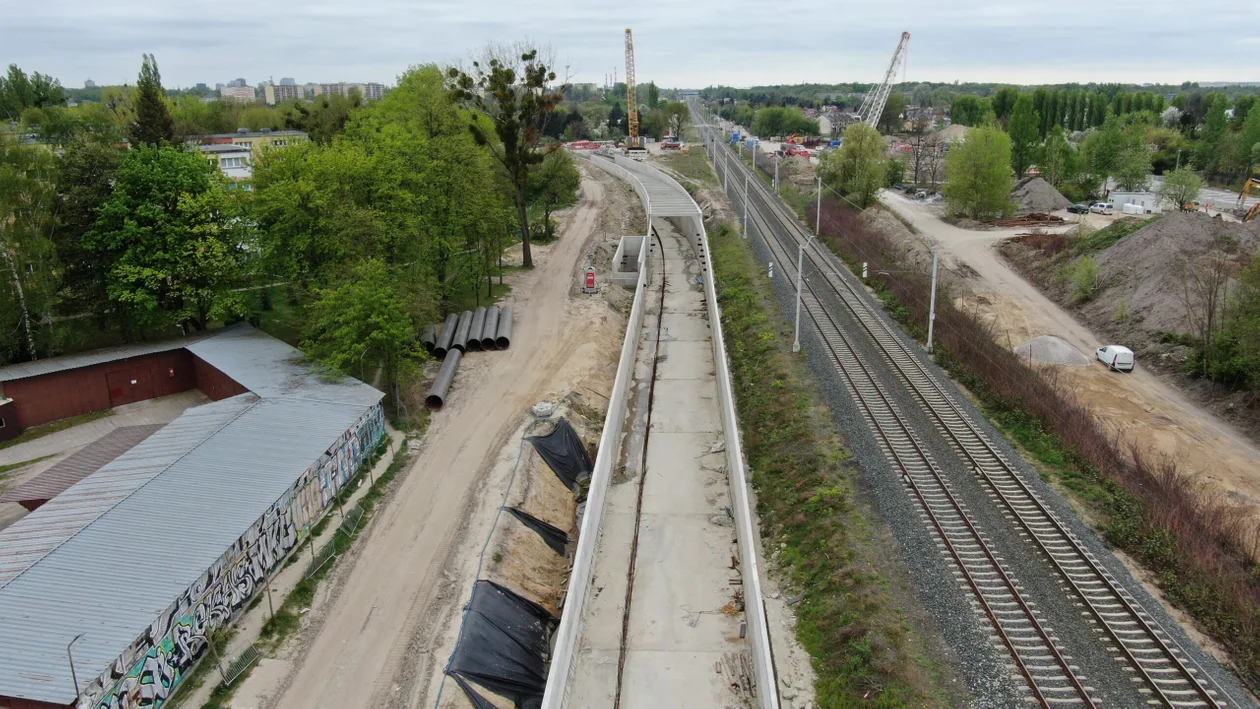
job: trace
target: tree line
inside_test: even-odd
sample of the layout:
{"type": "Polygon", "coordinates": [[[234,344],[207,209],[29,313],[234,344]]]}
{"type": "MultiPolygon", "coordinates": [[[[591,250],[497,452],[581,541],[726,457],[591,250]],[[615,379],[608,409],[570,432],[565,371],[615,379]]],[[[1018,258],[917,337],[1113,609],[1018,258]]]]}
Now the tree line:
{"type": "Polygon", "coordinates": [[[29,140],[21,131],[0,132],[0,328],[16,336],[0,338],[0,363],[42,358],[75,349],[204,329],[245,319],[260,322],[281,309],[300,346],[319,363],[357,376],[379,370],[393,391],[421,356],[416,335],[456,301],[477,302],[493,295],[492,280],[503,276],[503,250],[519,243],[524,267],[531,267],[530,237],[550,238],[550,212],[575,201],[580,178],[572,160],[541,132],[561,98],[554,75],[532,47],[520,46],[475,65],[468,73],[428,65],[410,68],[384,100],[347,110],[342,126],[324,140],[262,150],[253,163],[252,190],[240,189],[194,146],[185,145],[154,59],[146,54],[133,95],[124,145],[116,134],[84,132],[55,147],[29,140]]]}

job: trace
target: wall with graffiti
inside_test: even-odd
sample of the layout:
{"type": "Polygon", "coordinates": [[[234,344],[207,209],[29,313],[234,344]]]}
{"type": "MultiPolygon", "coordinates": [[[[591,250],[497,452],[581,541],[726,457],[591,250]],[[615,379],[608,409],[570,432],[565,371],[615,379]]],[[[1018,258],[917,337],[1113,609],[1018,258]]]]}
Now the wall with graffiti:
{"type": "Polygon", "coordinates": [[[359,470],[363,456],[383,440],[385,428],[382,406],[373,406],[319,458],[207,572],[174,603],[103,673],[89,684],[78,707],[82,709],[131,709],[161,707],[196,661],[208,650],[207,639],[211,633],[236,617],[263,586],[265,579],[309,533],[312,526],[329,510],[338,492],[359,470]]]}

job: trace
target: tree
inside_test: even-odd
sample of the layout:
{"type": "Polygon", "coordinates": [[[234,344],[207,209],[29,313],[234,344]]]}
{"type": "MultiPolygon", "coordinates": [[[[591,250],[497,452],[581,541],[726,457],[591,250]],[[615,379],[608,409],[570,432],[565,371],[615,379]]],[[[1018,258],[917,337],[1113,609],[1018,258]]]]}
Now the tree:
{"type": "Polygon", "coordinates": [[[1041,139],[1038,127],[1042,119],[1033,108],[1032,98],[1027,95],[1020,95],[1016,101],[1009,120],[1008,128],[1011,144],[1011,165],[1018,178],[1022,178],[1034,161],[1038,145],[1041,139]]]}
{"type": "Polygon", "coordinates": [[[1017,99],[1023,94],[1016,88],[1012,87],[1003,87],[996,92],[992,98],[992,107],[994,115],[997,121],[1005,126],[1015,108],[1017,99]]]}
{"type": "Polygon", "coordinates": [[[690,122],[690,111],[686,104],[682,102],[670,102],[665,109],[665,113],[669,130],[677,137],[681,139],[685,126],[690,122]]]}
{"type": "Polygon", "coordinates": [[[906,110],[906,101],[905,94],[899,91],[891,91],[877,123],[878,129],[887,134],[899,133],[904,130],[903,115],[906,110]]]}
{"type": "Polygon", "coordinates": [[[455,68],[449,70],[452,95],[461,102],[487,117],[492,128],[473,114],[467,124],[478,144],[489,148],[506,172],[514,193],[522,239],[522,263],[527,268],[533,268],[526,194],[530,170],[544,160],[547,151],[541,147],[542,129],[547,117],[563,99],[563,88],[552,88],[557,76],[539,56],[538,48],[518,46],[516,54],[507,49],[481,62],[474,62],[471,74],[455,68]]]}
{"type": "Polygon", "coordinates": [[[1205,113],[1199,149],[1196,153],[1196,161],[1203,170],[1209,175],[1216,174],[1221,160],[1223,143],[1227,126],[1226,112],[1228,104],[1226,97],[1222,94],[1215,94],[1205,113]]]}
{"type": "Polygon", "coordinates": [[[63,266],[61,303],[71,313],[94,312],[101,314],[108,305],[107,272],[94,253],[84,247],[85,238],[96,222],[100,207],[111,197],[115,176],[123,156],[122,151],[103,141],[81,138],[68,145],[61,156],[58,171],[57,190],[59,194],[59,227],[53,236],[60,262],[63,266]]]}
{"type": "Polygon", "coordinates": [[[1012,211],[1010,192],[1012,185],[1010,166],[1011,142],[1009,136],[998,127],[984,126],[971,130],[966,141],[951,148],[946,157],[946,170],[948,181],[942,191],[952,212],[973,219],[993,218],[1012,211]]]}
{"type": "Polygon", "coordinates": [[[218,168],[200,155],[175,148],[140,145],[125,156],[117,172],[111,197],[100,207],[97,220],[84,242],[107,270],[107,295],[116,307],[129,313],[140,324],[157,326],[171,324],[203,331],[214,320],[246,315],[242,294],[235,289],[244,279],[247,255],[253,248],[254,236],[237,198],[218,168]]]}
{"type": "Polygon", "coordinates": [[[1049,183],[1057,188],[1061,187],[1064,183],[1075,181],[1077,170],[1075,153],[1065,137],[1063,127],[1056,127],[1051,133],[1042,150],[1042,158],[1040,162],[1041,176],[1049,183]]]}
{"type": "Polygon", "coordinates": [[[398,381],[412,371],[415,363],[422,359],[422,350],[417,347],[416,331],[401,293],[397,277],[386,264],[376,259],[367,259],[358,263],[345,278],[333,286],[319,290],[310,310],[310,318],[302,342],[302,348],[318,363],[340,374],[357,374],[361,380],[367,379],[364,358],[369,358],[367,364],[379,365],[396,405],[400,400],[398,381]]]}
{"type": "Polygon", "coordinates": [[[1146,188],[1151,170],[1151,153],[1145,138],[1145,131],[1141,125],[1132,125],[1120,134],[1119,149],[1113,171],[1113,175],[1119,187],[1124,190],[1139,191],[1146,188]]]}
{"type": "Polygon", "coordinates": [[[982,125],[993,117],[993,108],[988,99],[978,97],[970,95],[959,95],[954,98],[951,107],[951,121],[955,124],[973,127],[982,125]]]}
{"type": "Polygon", "coordinates": [[[646,86],[646,105],[650,111],[659,108],[659,89],[654,82],[649,82],[646,86]]]}
{"type": "Polygon", "coordinates": [[[571,157],[564,151],[555,151],[547,156],[539,168],[531,173],[528,195],[531,204],[541,206],[544,212],[545,238],[549,239],[553,236],[550,216],[553,211],[559,208],[576,202],[581,181],[581,177],[571,157]]]}
{"type": "Polygon", "coordinates": [[[41,331],[41,324],[51,312],[57,288],[55,249],[51,238],[56,220],[55,159],[51,152],[41,147],[24,145],[6,136],[0,136],[0,270],[0,331],[5,333],[0,350],[0,360],[38,359],[39,343],[47,339],[41,331]]]}
{"type": "Polygon", "coordinates": [[[857,123],[846,129],[841,149],[824,156],[819,168],[824,183],[831,185],[860,208],[866,208],[875,203],[879,190],[884,187],[890,172],[884,156],[883,140],[877,131],[864,123],[857,123]]]}
{"type": "Polygon", "coordinates": [[[145,53],[137,84],[136,105],[136,115],[129,134],[130,142],[134,145],[145,145],[156,146],[173,143],[175,139],[174,121],[166,104],[165,94],[162,88],[159,70],[153,55],[145,53]]]}
{"type": "Polygon", "coordinates": [[[1179,210],[1183,210],[1185,206],[1197,200],[1201,191],[1205,185],[1204,180],[1190,168],[1186,166],[1175,170],[1165,175],[1164,180],[1158,191],[1159,198],[1170,207],[1174,207],[1179,210]]]}
{"type": "Polygon", "coordinates": [[[1221,231],[1214,236],[1209,249],[1202,253],[1183,252],[1176,267],[1182,289],[1179,294],[1186,313],[1187,323],[1199,340],[1203,376],[1208,376],[1212,368],[1215,351],[1214,340],[1220,329],[1228,298],[1228,290],[1232,275],[1236,243],[1221,231]]]}

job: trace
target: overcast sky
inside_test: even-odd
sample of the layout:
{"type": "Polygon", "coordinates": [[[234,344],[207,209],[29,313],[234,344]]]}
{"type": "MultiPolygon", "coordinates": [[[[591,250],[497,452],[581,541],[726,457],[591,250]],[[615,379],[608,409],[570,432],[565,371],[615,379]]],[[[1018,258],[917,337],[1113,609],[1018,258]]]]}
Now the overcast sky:
{"type": "Polygon", "coordinates": [[[638,80],[668,87],[739,86],[803,82],[873,81],[881,77],[902,30],[912,32],[905,77],[909,80],[1038,83],[1105,81],[1137,82],[1260,81],[1260,4],[1257,0],[1178,2],[1163,0],[1088,2],[1081,0],[983,0],[864,2],[805,0],[798,2],[609,2],[561,0],[475,0],[459,2],[400,0],[221,0],[213,3],[167,0],[0,0],[0,61],[52,74],[74,88],[90,77],[99,84],[134,83],[143,51],[156,54],[166,87],[222,82],[241,76],[254,85],[268,78],[295,77],[298,82],[377,81],[389,84],[410,64],[458,61],[489,41],[530,39],[551,45],[574,81],[600,83],[614,70],[624,79],[623,29],[634,28],[638,80]]]}

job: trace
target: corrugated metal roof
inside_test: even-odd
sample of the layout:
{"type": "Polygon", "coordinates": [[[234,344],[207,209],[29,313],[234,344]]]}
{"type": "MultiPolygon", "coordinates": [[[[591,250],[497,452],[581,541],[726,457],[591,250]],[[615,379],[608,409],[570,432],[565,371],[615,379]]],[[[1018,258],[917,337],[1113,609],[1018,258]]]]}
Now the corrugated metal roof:
{"type": "Polygon", "coordinates": [[[215,336],[218,332],[203,332],[183,338],[158,342],[145,342],[128,344],[85,352],[14,364],[0,367],[0,382],[15,380],[124,359],[132,357],[179,349],[205,338],[215,336]]]}
{"type": "MultiPolygon", "coordinates": [[[[0,695],[67,704],[75,696],[65,656],[65,646],[77,633],[86,633],[74,648],[75,666],[81,678],[96,678],[285,493],[297,478],[367,411],[363,406],[288,399],[264,399],[243,395],[192,410],[107,468],[128,459],[200,408],[221,407],[223,415],[243,404],[246,408],[217,430],[46,555],[35,566],[0,586],[0,695]]],[[[97,475],[83,481],[65,494],[76,494],[80,486],[95,486],[97,475]]]]}
{"type": "MultiPolygon", "coordinates": [[[[116,428],[33,478],[5,492],[0,497],[0,503],[40,500],[50,500],[128,451],[163,427],[163,423],[116,428]]],[[[0,554],[4,554],[4,548],[0,545],[0,554]]]]}
{"type": "Polygon", "coordinates": [[[362,416],[384,395],[357,380],[328,381],[301,361],[301,352],[244,324],[178,343],[253,392],[190,409],[129,451],[0,533],[0,695],[66,704],[75,697],[64,647],[79,632],[87,633],[75,646],[75,665],[81,679],[96,678],[237,540],[264,512],[362,416]]]}

